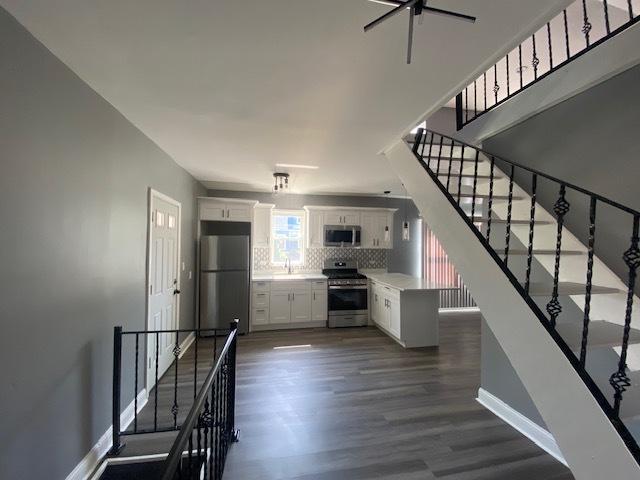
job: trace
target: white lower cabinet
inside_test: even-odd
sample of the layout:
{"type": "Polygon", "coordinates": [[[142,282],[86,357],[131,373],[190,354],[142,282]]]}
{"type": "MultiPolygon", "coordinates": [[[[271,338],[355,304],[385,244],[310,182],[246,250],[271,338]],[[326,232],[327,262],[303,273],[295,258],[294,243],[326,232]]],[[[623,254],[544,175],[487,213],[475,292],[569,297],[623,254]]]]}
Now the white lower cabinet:
{"type": "Polygon", "coordinates": [[[372,281],[370,285],[370,314],[373,321],[376,325],[405,347],[420,347],[438,345],[438,311],[439,295],[438,291],[405,291],[372,281]]]}
{"type": "Polygon", "coordinates": [[[300,327],[307,323],[311,326],[318,326],[316,322],[323,322],[327,320],[327,280],[313,280],[297,281],[280,280],[252,282],[253,293],[252,298],[252,327],[258,327],[264,329],[271,327],[280,328],[289,325],[300,327]]]}

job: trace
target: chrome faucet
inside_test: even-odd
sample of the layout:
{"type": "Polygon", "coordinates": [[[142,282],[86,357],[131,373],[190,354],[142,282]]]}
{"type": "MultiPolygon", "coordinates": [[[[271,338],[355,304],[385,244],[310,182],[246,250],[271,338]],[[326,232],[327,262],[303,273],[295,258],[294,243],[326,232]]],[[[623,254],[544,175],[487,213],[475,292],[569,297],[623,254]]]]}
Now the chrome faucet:
{"type": "Polygon", "coordinates": [[[293,269],[291,263],[291,261],[289,257],[286,257],[285,260],[284,267],[287,271],[288,274],[292,274],[293,273],[293,269]]]}

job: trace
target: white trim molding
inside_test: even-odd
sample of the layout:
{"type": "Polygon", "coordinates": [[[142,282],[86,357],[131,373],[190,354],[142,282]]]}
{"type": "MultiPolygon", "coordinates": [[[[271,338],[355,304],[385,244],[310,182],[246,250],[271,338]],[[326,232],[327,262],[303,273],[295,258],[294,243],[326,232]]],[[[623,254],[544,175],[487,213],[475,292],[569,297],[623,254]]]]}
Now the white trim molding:
{"type": "Polygon", "coordinates": [[[479,388],[477,400],[479,403],[515,429],[521,433],[560,462],[566,466],[568,465],[553,436],[548,431],[526,417],[498,398],[482,388],[479,388]]]}
{"type": "MultiPolygon", "coordinates": [[[[110,426],[86,455],[66,478],[66,480],[85,480],[89,478],[99,465],[103,458],[108,452],[112,445],[112,427],[110,426]]],[[[135,404],[133,399],[120,416],[121,430],[125,430],[133,421],[135,404]]],[[[137,397],[138,413],[145,406],[148,400],[147,389],[142,389],[137,397]]]]}

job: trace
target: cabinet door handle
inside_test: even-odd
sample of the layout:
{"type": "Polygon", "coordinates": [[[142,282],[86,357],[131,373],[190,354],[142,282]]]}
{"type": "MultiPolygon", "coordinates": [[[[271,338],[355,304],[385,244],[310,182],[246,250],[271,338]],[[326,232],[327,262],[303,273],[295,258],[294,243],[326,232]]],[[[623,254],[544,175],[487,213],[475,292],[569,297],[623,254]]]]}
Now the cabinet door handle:
{"type": "Polygon", "coordinates": [[[295,293],[292,293],[292,301],[295,301],[295,293]]]}
{"type": "Polygon", "coordinates": [[[221,214],[223,219],[225,218],[225,210],[223,207],[221,210],[221,214]]]}
{"type": "Polygon", "coordinates": [[[316,293],[314,290],[313,295],[313,299],[315,302],[316,298],[316,293]]]}

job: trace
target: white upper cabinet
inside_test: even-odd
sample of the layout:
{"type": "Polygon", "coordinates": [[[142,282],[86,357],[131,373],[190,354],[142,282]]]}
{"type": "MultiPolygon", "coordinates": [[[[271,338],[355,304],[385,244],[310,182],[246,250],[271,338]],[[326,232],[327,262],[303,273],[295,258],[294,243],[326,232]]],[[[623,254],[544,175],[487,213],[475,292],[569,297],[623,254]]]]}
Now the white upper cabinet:
{"type": "Polygon", "coordinates": [[[220,221],[252,222],[253,218],[253,211],[254,207],[257,203],[256,201],[236,199],[230,199],[206,197],[199,197],[199,216],[200,220],[220,221]]]}
{"type": "Polygon", "coordinates": [[[324,243],[323,239],[324,237],[324,215],[322,210],[307,210],[307,248],[318,248],[323,247],[324,243]]]}
{"type": "Polygon", "coordinates": [[[353,225],[360,226],[360,211],[341,209],[336,209],[334,210],[327,210],[324,214],[324,225],[353,225]]]}
{"type": "Polygon", "coordinates": [[[271,228],[271,219],[274,206],[273,204],[257,204],[254,209],[254,217],[252,229],[252,233],[253,237],[252,242],[254,247],[269,247],[271,228]]]}
{"type": "Polygon", "coordinates": [[[372,248],[389,249],[393,247],[393,217],[394,213],[391,211],[369,211],[362,213],[362,220],[361,225],[362,229],[361,236],[361,246],[364,248],[372,248]]]}

